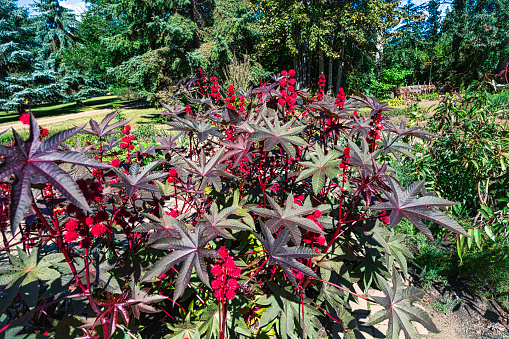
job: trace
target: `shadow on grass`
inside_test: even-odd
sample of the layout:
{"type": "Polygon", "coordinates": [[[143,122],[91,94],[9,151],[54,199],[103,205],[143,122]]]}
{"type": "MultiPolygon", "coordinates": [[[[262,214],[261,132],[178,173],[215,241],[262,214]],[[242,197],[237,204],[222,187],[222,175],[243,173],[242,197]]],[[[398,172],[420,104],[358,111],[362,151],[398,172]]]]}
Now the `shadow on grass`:
{"type": "MultiPolygon", "coordinates": [[[[128,102],[122,100],[115,96],[108,96],[106,97],[99,97],[88,99],[83,101],[83,106],[79,108],[75,102],[62,104],[43,104],[33,108],[32,111],[36,118],[51,117],[64,115],[77,113],[91,110],[106,109],[112,108],[113,104],[125,104],[128,102]]],[[[19,116],[17,111],[4,112],[4,111],[0,113],[0,124],[11,122],[18,122],[19,116]]]]}

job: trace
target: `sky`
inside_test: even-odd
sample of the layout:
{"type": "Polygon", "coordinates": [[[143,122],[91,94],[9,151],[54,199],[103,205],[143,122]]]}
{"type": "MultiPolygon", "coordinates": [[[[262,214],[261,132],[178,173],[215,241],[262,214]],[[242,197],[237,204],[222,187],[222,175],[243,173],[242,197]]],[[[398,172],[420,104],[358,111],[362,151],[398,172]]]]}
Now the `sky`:
{"type": "MultiPolygon", "coordinates": [[[[85,4],[83,1],[79,0],[60,0],[59,2],[61,6],[68,8],[74,11],[76,15],[80,15],[85,9],[85,4]]],[[[34,1],[32,0],[18,0],[18,6],[29,7],[28,5],[34,3],[34,1]]]]}
{"type": "MultiPolygon", "coordinates": [[[[73,10],[78,17],[85,10],[86,6],[83,0],[60,0],[59,2],[62,6],[70,9],[73,10]]],[[[30,7],[27,5],[35,3],[34,2],[34,0],[18,0],[18,4],[19,6],[23,6],[30,7]]],[[[423,3],[425,3],[429,0],[413,0],[413,4],[419,5],[423,3]]],[[[442,5],[440,9],[445,13],[445,9],[449,6],[443,5],[442,5]]],[[[403,3],[409,0],[402,0],[403,3]]]]}

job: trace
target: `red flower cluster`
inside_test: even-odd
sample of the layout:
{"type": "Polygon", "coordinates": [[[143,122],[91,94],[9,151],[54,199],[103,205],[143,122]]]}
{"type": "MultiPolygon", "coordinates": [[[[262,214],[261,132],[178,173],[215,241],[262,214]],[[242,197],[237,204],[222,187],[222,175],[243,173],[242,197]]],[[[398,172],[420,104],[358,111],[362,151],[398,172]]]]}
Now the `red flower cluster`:
{"type": "Polygon", "coordinates": [[[295,196],[294,194],[294,203],[298,205],[298,206],[302,206],[303,201],[305,200],[305,196],[303,195],[295,196]]]}
{"type": "Polygon", "coordinates": [[[193,115],[193,113],[189,105],[186,105],[186,113],[189,115],[193,115]]]}
{"type": "Polygon", "coordinates": [[[373,128],[368,132],[368,136],[366,140],[370,145],[370,150],[373,151],[376,145],[376,140],[380,139],[380,136],[379,131],[383,129],[381,122],[382,121],[381,114],[380,112],[377,112],[371,117],[372,121],[370,124],[373,128]]]}
{"type": "Polygon", "coordinates": [[[30,124],[30,115],[26,113],[22,113],[19,118],[19,119],[23,124],[28,125],[30,124]]]}
{"type": "Polygon", "coordinates": [[[99,212],[93,217],[85,217],[83,213],[78,213],[77,217],[70,219],[66,222],[64,227],[66,232],[64,235],[64,242],[71,243],[77,240],[81,237],[82,241],[81,246],[85,248],[90,246],[90,233],[95,237],[101,237],[109,232],[111,232],[109,228],[101,222],[108,220],[108,216],[106,212],[99,212]]]}
{"type": "Polygon", "coordinates": [[[341,86],[338,91],[337,98],[336,96],[335,102],[336,106],[341,109],[344,109],[346,97],[344,91],[344,90],[341,86]]]}
{"type": "Polygon", "coordinates": [[[42,128],[41,127],[40,136],[41,139],[46,137],[49,133],[48,129],[44,128],[42,128]]]}
{"type": "Polygon", "coordinates": [[[122,132],[125,136],[121,138],[122,142],[120,144],[120,148],[124,149],[127,148],[128,150],[132,150],[134,149],[134,145],[131,142],[135,140],[135,136],[131,135],[129,135],[131,130],[131,126],[127,124],[122,132]]]}
{"type": "MultiPolygon", "coordinates": [[[[316,243],[322,246],[326,245],[326,240],[324,236],[322,234],[310,231],[307,231],[305,235],[303,236],[302,241],[305,243],[309,244],[316,243]]],[[[322,215],[321,211],[317,209],[313,213],[308,216],[307,215],[307,219],[314,221],[316,225],[320,227],[322,230],[324,229],[320,222],[316,219],[319,219],[322,215]]]]}
{"type": "Polygon", "coordinates": [[[169,183],[175,182],[178,183],[178,177],[177,179],[178,174],[177,170],[173,168],[169,170],[169,178],[167,180],[168,184],[169,183]]]}
{"type": "Polygon", "coordinates": [[[349,146],[347,146],[343,151],[343,156],[341,164],[339,166],[340,168],[348,170],[348,165],[350,157],[350,152],[351,150],[349,146]]]}
{"type": "Polygon", "coordinates": [[[390,217],[386,212],[382,212],[377,216],[381,219],[379,219],[382,223],[386,225],[390,223],[390,217]]]}
{"type": "Polygon", "coordinates": [[[281,96],[278,100],[278,104],[281,106],[286,106],[288,112],[293,113],[295,112],[295,107],[297,95],[294,86],[296,82],[294,78],[296,72],[292,69],[288,71],[284,70],[280,74],[284,77],[279,82],[279,91],[281,96]]]}
{"type": "Polygon", "coordinates": [[[204,97],[207,97],[208,90],[207,87],[207,79],[204,71],[200,68],[199,67],[198,71],[200,75],[200,80],[197,81],[197,83],[199,90],[200,94],[204,97]]]}
{"type": "Polygon", "coordinates": [[[214,100],[215,98],[215,103],[217,103],[221,100],[221,96],[219,92],[219,86],[218,81],[216,77],[212,77],[210,78],[211,84],[211,91],[210,95],[214,100]]]}
{"type": "Polygon", "coordinates": [[[245,98],[244,96],[240,96],[239,101],[238,107],[239,106],[238,112],[242,114],[245,110],[246,106],[245,98]]]}
{"type": "Polygon", "coordinates": [[[118,158],[114,158],[113,160],[112,158],[111,165],[111,166],[118,167],[121,163],[119,159],[118,158]]]}
{"type": "Polygon", "coordinates": [[[165,212],[165,213],[173,218],[175,218],[179,215],[178,214],[177,210],[172,209],[170,212],[166,211],[165,212]]]}
{"type": "Polygon", "coordinates": [[[326,79],[324,74],[321,74],[319,77],[318,85],[320,88],[319,94],[318,94],[316,98],[319,102],[320,101],[323,99],[324,92],[323,88],[325,87],[326,83],[326,79]]]}
{"type": "MultiPolygon", "coordinates": [[[[260,87],[268,85],[267,84],[267,82],[264,82],[262,78],[263,77],[259,77],[258,82],[259,80],[259,85],[260,87]]],[[[260,92],[258,95],[258,99],[261,99],[262,95],[260,92]]]]}
{"type": "Polygon", "coordinates": [[[212,287],[214,290],[214,295],[220,302],[224,300],[232,300],[235,296],[239,286],[237,279],[240,275],[240,268],[238,268],[228,250],[223,246],[217,251],[221,257],[218,261],[218,263],[211,268],[211,272],[214,278],[212,282],[212,287]]]}
{"type": "Polygon", "coordinates": [[[227,92],[228,90],[228,95],[229,97],[225,99],[225,101],[227,104],[227,108],[229,108],[233,110],[235,110],[235,108],[234,104],[237,99],[235,95],[235,90],[234,85],[230,84],[228,87],[227,92]]]}

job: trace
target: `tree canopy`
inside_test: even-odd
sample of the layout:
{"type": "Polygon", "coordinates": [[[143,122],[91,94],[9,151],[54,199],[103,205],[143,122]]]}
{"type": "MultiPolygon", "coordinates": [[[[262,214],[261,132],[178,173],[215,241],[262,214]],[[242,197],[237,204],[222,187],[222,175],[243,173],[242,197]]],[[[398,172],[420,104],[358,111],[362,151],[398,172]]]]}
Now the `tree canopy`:
{"type": "Polygon", "coordinates": [[[298,88],[315,87],[314,80],[322,73],[326,76],[327,88],[334,91],[343,86],[347,91],[362,90],[384,96],[395,86],[419,83],[449,83],[455,86],[467,86],[473,81],[482,79],[484,74],[502,71],[508,58],[509,2],[501,0],[454,0],[446,3],[441,0],[430,0],[418,5],[411,0],[315,0],[309,1],[289,0],[160,0],[142,1],[120,0],[86,0],[86,10],[77,19],[74,13],[60,4],[58,0],[34,0],[31,16],[28,9],[18,6],[15,0],[0,0],[0,106],[4,109],[17,109],[21,112],[29,105],[45,102],[78,100],[116,88],[128,87],[155,103],[181,79],[202,69],[223,80],[235,74],[235,67],[248,67],[250,80],[284,69],[295,68],[298,88]]]}

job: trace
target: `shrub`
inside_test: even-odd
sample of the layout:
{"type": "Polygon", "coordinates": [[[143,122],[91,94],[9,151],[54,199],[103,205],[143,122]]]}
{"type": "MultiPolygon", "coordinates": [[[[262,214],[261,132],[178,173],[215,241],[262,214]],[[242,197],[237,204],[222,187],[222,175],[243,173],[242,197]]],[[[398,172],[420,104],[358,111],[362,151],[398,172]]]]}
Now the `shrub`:
{"type": "MultiPolygon", "coordinates": [[[[316,338],[330,334],[331,323],[339,322],[346,334],[353,337],[358,330],[349,305],[360,298],[383,305],[383,310],[373,315],[367,325],[390,319],[388,337],[417,336],[411,321],[421,322],[429,331],[438,331],[427,314],[411,304],[423,295],[419,289],[402,286],[400,274],[407,275],[407,258],[412,256],[404,244],[405,238],[390,231],[405,217],[430,239],[432,234],[421,218],[462,234],[466,234],[459,224],[438,209],[454,205],[423,190],[424,181],[402,187],[387,170],[386,158],[414,157],[404,139],[429,138],[433,135],[414,127],[396,126],[381,117],[388,107],[374,98],[360,95],[347,100],[342,89],[336,99],[320,91],[315,98],[295,88],[294,70],[280,72],[273,83],[264,83],[240,97],[232,84],[222,94],[217,80],[207,78],[204,72],[181,83],[198,95],[184,108],[177,103],[163,104],[171,135],[156,138],[157,146],[136,149],[136,135],[125,120],[116,121],[114,111],[101,122],[90,121],[90,128],[76,127],[42,139],[35,117],[29,116],[30,136],[24,141],[14,132],[15,142],[11,147],[0,146],[2,177],[15,177],[1,187],[3,253],[1,257],[0,334],[5,336],[37,334],[111,338],[115,335],[178,338],[246,338],[275,335],[281,338],[316,338]],[[96,137],[97,144],[66,146],[62,142],[82,132],[96,137]],[[368,118],[358,116],[354,106],[368,107],[371,111],[368,118]],[[385,297],[368,297],[369,287],[382,289],[385,297]],[[361,295],[354,292],[355,284],[363,291],[361,295]]],[[[326,80],[322,77],[319,84],[323,89],[326,80]]]]}

